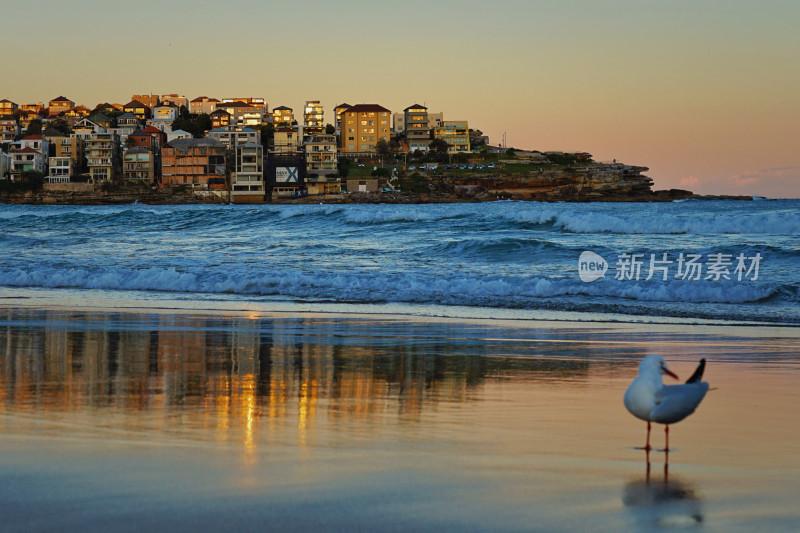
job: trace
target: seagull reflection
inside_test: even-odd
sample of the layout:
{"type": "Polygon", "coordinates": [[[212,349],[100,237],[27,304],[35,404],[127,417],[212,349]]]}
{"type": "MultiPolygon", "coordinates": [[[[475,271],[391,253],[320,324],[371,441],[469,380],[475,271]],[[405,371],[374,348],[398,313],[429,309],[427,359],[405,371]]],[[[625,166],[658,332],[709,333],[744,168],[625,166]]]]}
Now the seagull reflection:
{"type": "Polygon", "coordinates": [[[650,451],[646,451],[646,474],[644,479],[635,480],[626,484],[622,497],[623,503],[631,513],[637,525],[644,530],[660,530],[698,528],[703,526],[702,502],[691,484],[668,475],[668,452],[665,457],[663,480],[651,479],[650,451]]]}

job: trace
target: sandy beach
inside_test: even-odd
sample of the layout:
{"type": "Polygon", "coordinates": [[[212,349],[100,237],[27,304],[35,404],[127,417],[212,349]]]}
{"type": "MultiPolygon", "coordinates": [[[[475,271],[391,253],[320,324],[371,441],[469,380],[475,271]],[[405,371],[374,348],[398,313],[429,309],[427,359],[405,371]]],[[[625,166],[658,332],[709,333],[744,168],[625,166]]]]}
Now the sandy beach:
{"type": "MultiPolygon", "coordinates": [[[[0,507],[5,531],[81,530],[88,531],[194,530],[345,531],[644,531],[682,529],[712,531],[791,531],[800,527],[796,498],[800,485],[800,445],[793,406],[799,401],[800,333],[789,327],[738,327],[529,320],[448,319],[327,313],[168,309],[152,312],[84,307],[51,309],[5,303],[0,313],[0,507]],[[642,452],[646,424],[633,418],[622,405],[622,396],[643,354],[661,354],[684,379],[702,356],[708,359],[706,378],[713,388],[695,415],[671,428],[671,454],[642,452]]],[[[657,425],[653,444],[663,446],[663,431],[657,425]]]]}

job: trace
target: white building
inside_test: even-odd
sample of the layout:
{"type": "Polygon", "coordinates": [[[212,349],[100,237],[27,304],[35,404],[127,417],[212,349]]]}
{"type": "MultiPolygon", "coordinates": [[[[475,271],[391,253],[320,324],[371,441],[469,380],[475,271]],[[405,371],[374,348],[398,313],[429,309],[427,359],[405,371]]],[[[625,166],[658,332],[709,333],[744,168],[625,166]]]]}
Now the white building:
{"type": "Polygon", "coordinates": [[[11,174],[17,174],[30,170],[47,173],[47,161],[49,150],[49,142],[40,135],[30,135],[20,140],[19,144],[15,143],[15,150],[10,154],[12,158],[11,165],[11,174]]]}
{"type": "Polygon", "coordinates": [[[334,174],[338,173],[338,158],[337,143],[335,135],[314,135],[307,138],[305,143],[306,163],[307,174],[325,175],[334,174]]]}
{"type": "Polygon", "coordinates": [[[231,174],[231,195],[233,203],[262,202],[265,195],[264,172],[264,157],[263,146],[259,143],[250,142],[236,145],[236,158],[234,170],[231,174]]]}
{"type": "Polygon", "coordinates": [[[231,126],[227,126],[210,130],[206,137],[220,142],[230,149],[234,146],[242,145],[251,143],[260,144],[261,140],[261,135],[259,131],[249,128],[243,128],[231,126]]]}
{"type": "Polygon", "coordinates": [[[49,173],[47,179],[48,183],[60,183],[69,182],[73,173],[73,169],[72,158],[68,156],[61,156],[57,157],[49,157],[49,173]]]}
{"type": "Polygon", "coordinates": [[[193,137],[192,134],[184,130],[174,130],[169,132],[166,132],[167,136],[167,141],[168,143],[174,140],[181,139],[190,139],[193,137]]]}

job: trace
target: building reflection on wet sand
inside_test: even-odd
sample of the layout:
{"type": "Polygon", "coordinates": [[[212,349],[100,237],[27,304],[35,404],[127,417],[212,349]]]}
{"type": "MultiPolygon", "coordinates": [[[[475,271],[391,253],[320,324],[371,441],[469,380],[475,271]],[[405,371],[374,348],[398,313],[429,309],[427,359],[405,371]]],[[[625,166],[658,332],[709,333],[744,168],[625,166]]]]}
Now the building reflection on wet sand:
{"type": "MultiPolygon", "coordinates": [[[[582,380],[588,377],[590,362],[541,357],[486,356],[484,343],[448,340],[447,332],[432,337],[395,335],[390,326],[372,338],[378,324],[314,318],[288,320],[150,315],[102,314],[13,310],[0,316],[0,407],[6,414],[88,412],[96,419],[98,411],[114,419],[101,422],[128,431],[152,431],[178,438],[243,443],[247,448],[259,444],[263,425],[296,426],[301,445],[319,420],[331,427],[385,418],[414,422],[429,407],[443,402],[458,403],[474,400],[483,384],[491,380],[582,380]]],[[[493,346],[494,353],[504,353],[503,347],[493,346]]]]}

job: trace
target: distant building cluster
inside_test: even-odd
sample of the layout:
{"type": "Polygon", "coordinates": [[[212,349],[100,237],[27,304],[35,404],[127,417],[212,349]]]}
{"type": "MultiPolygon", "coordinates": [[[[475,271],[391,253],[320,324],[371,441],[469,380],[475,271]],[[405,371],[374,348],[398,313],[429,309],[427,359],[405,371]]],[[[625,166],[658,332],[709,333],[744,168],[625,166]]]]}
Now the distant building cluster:
{"type": "Polygon", "coordinates": [[[378,104],[342,104],[334,108],[331,120],[326,124],[323,106],[316,100],[307,101],[299,118],[291,107],[279,106],[270,110],[265,98],[252,97],[219,99],[203,96],[190,100],[178,94],[135,94],[127,104],[98,103],[92,110],[61,95],[45,104],[20,104],[0,99],[0,179],[21,180],[32,171],[42,174],[47,183],[91,182],[96,184],[129,182],[227,192],[235,202],[262,201],[267,197],[338,193],[348,188],[364,191],[362,183],[349,184],[339,174],[339,158],[372,161],[381,156],[407,153],[424,154],[433,146],[441,149],[443,141],[449,154],[470,152],[476,133],[469,130],[467,121],[446,121],[441,113],[430,113],[425,106],[416,104],[396,113],[378,104]]]}

